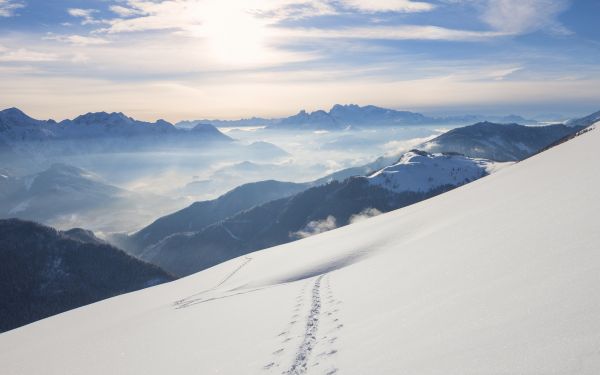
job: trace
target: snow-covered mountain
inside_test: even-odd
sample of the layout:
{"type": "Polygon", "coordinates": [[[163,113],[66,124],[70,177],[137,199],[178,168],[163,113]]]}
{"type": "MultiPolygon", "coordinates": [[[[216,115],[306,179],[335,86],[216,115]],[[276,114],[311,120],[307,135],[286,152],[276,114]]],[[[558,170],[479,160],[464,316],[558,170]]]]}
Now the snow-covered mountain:
{"type": "Polygon", "coordinates": [[[18,109],[16,108],[11,108],[0,111],[0,141],[6,143],[28,141],[36,141],[53,139],[57,138],[61,128],[54,120],[50,120],[46,121],[33,119],[18,109]]]}
{"type": "Polygon", "coordinates": [[[8,168],[16,175],[26,175],[50,166],[54,163],[64,163],[73,164],[73,157],[93,158],[89,155],[131,152],[157,152],[162,150],[183,149],[199,149],[197,147],[230,148],[234,151],[243,147],[211,125],[202,126],[192,130],[182,130],[161,119],[152,123],[135,120],[120,113],[111,113],[101,112],[82,115],[72,120],[65,120],[58,123],[53,120],[42,121],[31,118],[16,108],[0,111],[0,167],[8,168]]]}
{"type": "MultiPolygon", "coordinates": [[[[583,127],[571,127],[563,125],[530,126],[484,122],[453,129],[431,140],[415,146],[416,149],[436,153],[455,153],[464,155],[471,158],[482,158],[501,162],[522,160],[578,132],[583,127]]],[[[380,157],[370,163],[361,166],[344,169],[336,172],[317,180],[312,184],[317,185],[336,180],[342,180],[349,177],[371,174],[397,161],[406,150],[402,150],[399,154],[380,157]]]]}
{"type": "Polygon", "coordinates": [[[600,131],[593,130],[486,178],[412,206],[296,242],[249,254],[180,280],[90,305],[0,335],[0,361],[5,374],[127,373],[162,374],[212,373],[227,374],[483,374],[597,374],[600,370],[600,295],[596,292],[600,279],[600,233],[597,229],[600,182],[597,163],[600,146],[600,131]]]}
{"type": "MultiPolygon", "coordinates": [[[[482,159],[472,159],[459,155],[435,154],[413,151],[403,156],[399,162],[370,177],[357,177],[304,190],[299,184],[292,187],[304,191],[276,200],[265,200],[260,204],[249,206],[235,213],[231,209],[229,217],[219,218],[210,211],[199,209],[210,202],[191,207],[174,216],[158,220],[156,227],[147,227],[131,239],[142,246],[135,247],[135,255],[178,276],[184,276],[246,253],[296,240],[322,231],[349,224],[358,217],[375,213],[386,212],[418,202],[480,178],[505,165],[482,159]],[[192,213],[198,216],[195,220],[188,219],[182,221],[179,217],[185,217],[192,213]],[[170,232],[160,232],[167,222],[174,225],[167,226],[170,232]]],[[[231,208],[242,206],[238,203],[231,208]]]]}
{"type": "Polygon", "coordinates": [[[282,192],[272,183],[261,185],[264,200],[236,200],[237,206],[228,204],[227,216],[218,215],[219,211],[204,210],[204,204],[212,208],[212,201],[198,203],[182,211],[184,220],[169,220],[168,231],[160,230],[162,219],[157,220],[157,224],[143,229],[144,237],[137,234],[129,238],[120,237],[117,244],[148,261],[153,262],[176,274],[184,275],[248,252],[298,239],[290,234],[301,232],[311,223],[327,223],[327,217],[335,218],[335,227],[348,224],[352,216],[371,209],[382,213],[414,203],[486,175],[503,164],[480,158],[486,156],[505,161],[518,161],[535,153],[580,129],[561,125],[534,127],[488,123],[477,124],[455,129],[417,147],[421,149],[436,150],[434,154],[415,150],[399,156],[382,157],[365,166],[346,169],[305,184],[292,184],[294,197],[271,203],[267,202],[293,194],[278,195],[282,192]],[[369,179],[359,178],[344,182],[348,177],[372,175],[369,179]],[[246,212],[241,212],[259,204],[265,205],[246,212]],[[305,194],[299,192],[310,187],[316,188],[305,194]],[[335,181],[341,182],[330,186],[320,187],[335,181]],[[199,221],[190,219],[198,214],[199,221]],[[455,153],[464,152],[467,157],[455,153]]]}
{"type": "Polygon", "coordinates": [[[458,186],[478,179],[510,163],[498,163],[483,159],[474,159],[456,154],[433,154],[417,150],[412,150],[403,155],[398,162],[379,171],[368,177],[369,183],[396,192],[412,191],[417,192],[427,192],[445,185],[458,186]]]}
{"type": "Polygon", "coordinates": [[[37,120],[30,117],[15,107],[0,111],[0,140],[10,143],[44,141],[53,140],[74,140],[108,138],[142,138],[169,139],[173,137],[193,137],[199,140],[208,141],[231,141],[231,139],[217,130],[214,126],[205,124],[196,127],[191,132],[177,128],[167,121],[159,120],[153,123],[136,120],[121,113],[111,113],[103,112],[89,113],[79,116],[72,120],[67,119],[57,123],[53,120],[37,120]]]}
{"type": "Polygon", "coordinates": [[[172,276],[154,266],[140,261],[96,238],[91,232],[78,229],[61,232],[35,223],[12,219],[0,221],[0,272],[1,276],[0,291],[2,298],[0,305],[0,332],[15,328],[43,318],[110,297],[173,280],[172,276]]]}
{"type": "Polygon", "coordinates": [[[64,128],[64,135],[75,137],[130,136],[169,135],[176,134],[179,130],[171,124],[163,120],[159,120],[153,123],[139,121],[120,113],[97,112],[81,115],[72,120],[64,120],[58,124],[64,128]]]}

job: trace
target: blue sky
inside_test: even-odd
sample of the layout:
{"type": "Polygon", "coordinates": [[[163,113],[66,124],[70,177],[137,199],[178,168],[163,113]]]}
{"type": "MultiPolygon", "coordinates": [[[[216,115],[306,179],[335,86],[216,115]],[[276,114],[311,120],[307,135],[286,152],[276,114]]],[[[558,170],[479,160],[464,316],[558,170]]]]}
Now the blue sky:
{"type": "Polygon", "coordinates": [[[0,0],[0,107],[17,106],[38,117],[60,119],[88,111],[122,111],[142,119],[231,118],[255,115],[274,116],[291,114],[302,108],[309,110],[327,108],[336,103],[373,104],[428,113],[519,113],[530,116],[549,113],[576,115],[600,109],[600,29],[596,26],[600,3],[596,0],[368,0],[85,0],[0,0]]]}

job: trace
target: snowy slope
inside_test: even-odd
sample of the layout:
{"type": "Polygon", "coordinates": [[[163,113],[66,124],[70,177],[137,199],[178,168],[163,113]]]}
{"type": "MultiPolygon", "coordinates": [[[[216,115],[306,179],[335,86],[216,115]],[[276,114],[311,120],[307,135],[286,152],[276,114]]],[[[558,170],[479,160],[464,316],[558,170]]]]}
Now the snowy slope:
{"type": "Polygon", "coordinates": [[[0,364],[3,374],[306,374],[587,374],[600,374],[600,252],[600,232],[598,228],[600,173],[597,161],[600,153],[600,131],[594,130],[499,172],[430,200],[320,235],[238,258],[181,280],[91,305],[0,335],[0,364]]]}
{"type": "Polygon", "coordinates": [[[412,191],[419,192],[426,192],[445,185],[458,186],[475,180],[493,172],[512,163],[498,163],[484,159],[469,158],[461,155],[437,153],[433,154],[417,150],[413,150],[404,154],[397,163],[382,169],[367,178],[369,183],[396,192],[412,191]]]}

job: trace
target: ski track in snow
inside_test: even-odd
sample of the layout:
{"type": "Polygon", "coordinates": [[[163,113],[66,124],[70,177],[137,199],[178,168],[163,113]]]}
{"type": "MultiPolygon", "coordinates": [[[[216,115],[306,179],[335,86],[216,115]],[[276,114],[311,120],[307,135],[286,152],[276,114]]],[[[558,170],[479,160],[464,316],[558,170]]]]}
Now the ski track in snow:
{"type": "Polygon", "coordinates": [[[335,300],[330,287],[329,274],[323,274],[315,280],[309,296],[306,295],[306,288],[311,283],[306,282],[297,298],[289,324],[278,336],[282,339],[283,346],[272,352],[273,360],[264,366],[264,370],[275,370],[282,367],[279,356],[285,352],[294,350],[295,352],[292,363],[287,366],[282,365],[288,368],[278,373],[285,375],[298,375],[308,373],[331,375],[336,374],[338,370],[333,363],[337,351],[335,344],[338,338],[337,333],[343,326],[340,322],[338,315],[340,301],[335,300]],[[309,298],[310,307],[304,328],[297,324],[303,306],[309,298]],[[320,334],[324,330],[325,334],[320,334]]]}
{"type": "Polygon", "coordinates": [[[219,299],[231,297],[236,295],[243,294],[259,290],[264,288],[259,288],[246,291],[223,296],[204,299],[200,298],[194,298],[217,289],[225,283],[238,272],[250,262],[252,261],[252,257],[245,257],[245,261],[236,268],[231,272],[224,277],[221,281],[214,286],[201,292],[192,295],[177,301],[174,304],[175,308],[178,309],[185,308],[196,304],[201,303],[207,302],[219,299]]]}

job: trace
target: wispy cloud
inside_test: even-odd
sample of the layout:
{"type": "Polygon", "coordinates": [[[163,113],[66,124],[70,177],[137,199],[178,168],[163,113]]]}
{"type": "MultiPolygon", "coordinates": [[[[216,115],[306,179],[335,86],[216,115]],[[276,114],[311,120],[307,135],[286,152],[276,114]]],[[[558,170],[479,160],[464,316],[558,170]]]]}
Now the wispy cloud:
{"type": "Polygon", "coordinates": [[[66,10],[68,14],[74,17],[80,18],[82,19],[81,24],[84,25],[93,25],[105,23],[107,21],[99,20],[94,17],[94,14],[98,12],[97,10],[93,9],[70,8],[66,10]]]}
{"type": "Polygon", "coordinates": [[[145,14],[141,10],[129,7],[126,7],[118,5],[113,5],[109,7],[110,10],[115,13],[121,17],[128,17],[145,14]]]}
{"type": "Polygon", "coordinates": [[[514,73],[523,70],[523,66],[512,66],[514,67],[510,67],[491,71],[489,75],[495,80],[503,80],[505,79],[514,73]]]}
{"type": "MultiPolygon", "coordinates": [[[[342,38],[365,39],[477,41],[510,34],[502,30],[482,31],[459,30],[429,25],[412,25],[353,27],[311,28],[283,27],[281,21],[291,18],[338,14],[336,8],[324,1],[312,0],[249,0],[242,2],[231,1],[226,3],[212,1],[184,0],[156,2],[144,1],[130,1],[128,8],[119,9],[128,15],[140,15],[132,18],[119,18],[108,21],[109,26],[102,30],[109,33],[117,33],[156,30],[171,30],[183,32],[187,35],[201,37],[214,36],[214,25],[217,21],[221,26],[220,34],[232,33],[236,35],[258,30],[263,38],[301,37],[306,38],[342,38]]],[[[362,12],[416,12],[433,10],[434,6],[430,3],[401,0],[384,0],[365,2],[354,0],[343,0],[338,4],[362,12]]]]}
{"type": "Polygon", "coordinates": [[[494,29],[500,31],[512,34],[521,34],[539,30],[544,30],[564,34],[570,33],[566,28],[557,21],[557,16],[564,11],[570,6],[570,0],[488,0],[481,18],[494,29]]]}
{"type": "Polygon", "coordinates": [[[436,7],[432,4],[427,2],[404,0],[373,0],[369,1],[357,0],[342,0],[342,4],[348,7],[367,12],[405,12],[409,13],[414,12],[419,12],[430,11],[436,7]]]}
{"type": "Polygon", "coordinates": [[[20,1],[10,0],[0,0],[0,17],[10,17],[14,15],[15,15],[15,10],[26,7],[24,3],[20,1]]]}
{"type": "Polygon", "coordinates": [[[58,60],[58,56],[54,54],[29,50],[30,49],[21,48],[13,50],[0,46],[0,62],[43,62],[54,61],[58,60]]]}
{"type": "Polygon", "coordinates": [[[79,35],[60,35],[49,33],[42,39],[49,40],[54,40],[81,46],[98,45],[102,45],[110,43],[108,40],[100,37],[96,37],[79,35]]]}
{"type": "Polygon", "coordinates": [[[402,26],[351,27],[334,29],[300,28],[281,30],[279,35],[285,35],[290,37],[347,39],[370,39],[393,40],[434,40],[457,41],[481,41],[508,35],[508,33],[499,31],[475,31],[451,29],[437,26],[402,25],[402,26]]]}

